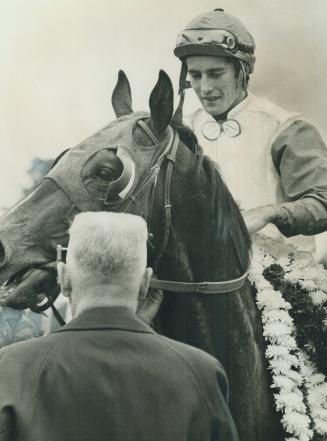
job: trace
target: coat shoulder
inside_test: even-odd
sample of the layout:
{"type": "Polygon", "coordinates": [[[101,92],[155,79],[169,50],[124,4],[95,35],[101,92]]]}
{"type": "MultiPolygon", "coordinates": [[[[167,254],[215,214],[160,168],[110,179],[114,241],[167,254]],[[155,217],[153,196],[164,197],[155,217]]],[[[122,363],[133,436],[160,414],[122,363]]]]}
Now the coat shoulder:
{"type": "Polygon", "coordinates": [[[174,357],[178,357],[188,368],[188,369],[194,373],[196,377],[201,377],[202,379],[202,374],[210,372],[215,373],[219,372],[221,376],[226,377],[225,371],[221,363],[217,359],[206,352],[202,350],[180,342],[162,336],[158,336],[165,347],[170,350],[170,352],[174,354],[174,357]]]}
{"type": "Polygon", "coordinates": [[[41,364],[55,348],[57,339],[51,334],[46,336],[15,343],[5,347],[0,350],[0,371],[9,367],[11,371],[15,369],[19,370],[22,366],[25,370],[27,365],[31,368],[41,364]]]}

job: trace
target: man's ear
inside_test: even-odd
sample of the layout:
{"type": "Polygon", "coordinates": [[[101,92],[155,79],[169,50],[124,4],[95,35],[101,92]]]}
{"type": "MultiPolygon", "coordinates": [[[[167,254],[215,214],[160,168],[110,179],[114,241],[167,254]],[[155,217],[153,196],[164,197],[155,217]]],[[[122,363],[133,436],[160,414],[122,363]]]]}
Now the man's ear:
{"type": "Polygon", "coordinates": [[[153,272],[152,268],[148,267],[146,269],[142,279],[139,291],[139,298],[138,296],[139,303],[142,303],[145,299],[147,295],[151,279],[153,272]]]}
{"type": "Polygon", "coordinates": [[[58,281],[60,285],[62,294],[67,297],[70,297],[72,289],[71,282],[68,269],[66,264],[62,262],[58,262],[57,267],[58,277],[58,281]]]}

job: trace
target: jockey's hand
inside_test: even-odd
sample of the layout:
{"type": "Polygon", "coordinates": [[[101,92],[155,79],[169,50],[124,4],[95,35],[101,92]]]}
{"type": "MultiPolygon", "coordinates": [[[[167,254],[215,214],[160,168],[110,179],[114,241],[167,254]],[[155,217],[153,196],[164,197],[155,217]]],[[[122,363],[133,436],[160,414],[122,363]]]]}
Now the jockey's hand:
{"type": "Polygon", "coordinates": [[[241,212],[249,233],[254,233],[264,228],[267,224],[271,223],[275,220],[277,215],[277,211],[276,207],[272,205],[264,206],[248,210],[242,210],[241,212]]]}
{"type": "Polygon", "coordinates": [[[155,317],[158,311],[160,306],[163,299],[163,292],[160,290],[149,289],[146,297],[142,304],[139,305],[137,312],[137,316],[143,321],[147,324],[150,324],[155,317]]]}

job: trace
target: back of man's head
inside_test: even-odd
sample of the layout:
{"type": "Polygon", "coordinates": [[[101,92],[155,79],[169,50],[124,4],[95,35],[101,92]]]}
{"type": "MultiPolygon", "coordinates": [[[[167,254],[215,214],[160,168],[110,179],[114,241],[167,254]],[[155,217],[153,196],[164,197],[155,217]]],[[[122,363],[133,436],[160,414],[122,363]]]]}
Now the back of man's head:
{"type": "MultiPolygon", "coordinates": [[[[123,301],[128,302],[128,297],[134,296],[134,300],[137,300],[138,291],[146,268],[147,225],[141,217],[129,214],[106,212],[85,212],[76,216],[70,229],[70,236],[67,255],[67,267],[72,287],[72,291],[80,297],[84,295],[85,290],[96,292],[95,288],[99,287],[98,291],[104,290],[102,300],[105,300],[105,296],[116,295],[119,290],[123,307],[123,301]]],[[[111,299],[114,305],[116,299],[111,299]]]]}

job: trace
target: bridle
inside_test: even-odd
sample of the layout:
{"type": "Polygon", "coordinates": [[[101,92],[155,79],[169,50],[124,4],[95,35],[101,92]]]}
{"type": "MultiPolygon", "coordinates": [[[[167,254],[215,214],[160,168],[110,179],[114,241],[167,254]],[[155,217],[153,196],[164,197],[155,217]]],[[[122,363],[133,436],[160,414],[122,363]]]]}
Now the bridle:
{"type": "MultiPolygon", "coordinates": [[[[244,284],[248,274],[247,272],[237,278],[226,281],[212,282],[184,282],[161,280],[154,277],[151,279],[150,288],[178,293],[189,293],[216,294],[232,292],[240,289],[244,284]]],[[[171,227],[171,215],[172,207],[170,194],[171,192],[171,181],[172,171],[176,160],[176,156],[179,143],[179,137],[178,133],[174,128],[170,141],[168,152],[165,157],[167,163],[164,188],[164,218],[163,237],[159,251],[156,256],[153,266],[154,272],[157,271],[160,261],[164,253],[168,243],[171,227]]],[[[150,128],[141,120],[138,123],[147,134],[151,140],[159,144],[159,140],[150,128]]],[[[154,199],[154,191],[153,196],[154,199]]]]}
{"type": "MultiPolygon", "coordinates": [[[[171,188],[171,180],[173,168],[176,161],[176,156],[179,144],[179,133],[174,129],[170,127],[170,138],[168,144],[151,169],[154,178],[150,179],[145,178],[135,190],[134,194],[129,196],[134,201],[140,192],[140,187],[147,185],[152,185],[151,192],[148,225],[150,223],[154,202],[158,175],[163,164],[167,163],[164,184],[164,209],[163,237],[158,250],[154,259],[153,268],[155,274],[158,269],[159,264],[165,252],[169,239],[171,228],[172,219],[171,188]]],[[[211,282],[183,282],[164,280],[160,280],[154,277],[151,279],[150,288],[160,290],[179,293],[217,294],[234,292],[240,289],[244,284],[248,274],[246,271],[244,274],[237,278],[225,281],[211,282]]],[[[60,292],[50,297],[44,305],[33,308],[33,311],[40,312],[51,307],[57,319],[62,326],[65,323],[53,304],[60,292]]],[[[156,135],[147,125],[143,120],[138,120],[137,123],[153,142],[158,146],[161,142],[156,135]]],[[[72,196],[62,189],[62,186],[52,177],[47,176],[43,179],[51,179],[59,189],[63,191],[70,200],[77,211],[80,211],[72,196]]],[[[38,268],[46,270],[54,270],[56,263],[52,262],[38,268]]],[[[108,205],[105,198],[104,205],[108,205]]]]}

